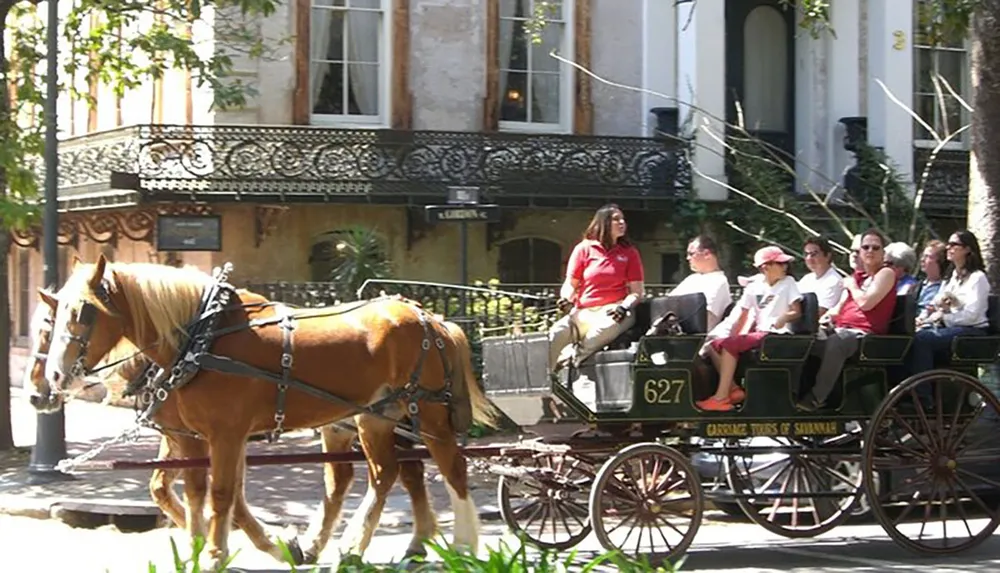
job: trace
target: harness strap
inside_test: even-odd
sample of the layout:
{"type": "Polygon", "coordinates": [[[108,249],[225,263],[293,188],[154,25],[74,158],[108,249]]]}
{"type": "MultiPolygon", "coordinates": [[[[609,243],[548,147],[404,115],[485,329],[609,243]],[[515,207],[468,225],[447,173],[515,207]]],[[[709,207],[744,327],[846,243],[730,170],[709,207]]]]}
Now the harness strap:
{"type": "Polygon", "coordinates": [[[293,365],[293,345],[292,338],[295,327],[288,307],[281,305],[275,307],[281,318],[278,323],[282,333],[282,346],[283,350],[280,361],[281,371],[281,382],[277,385],[278,391],[274,418],[275,422],[275,430],[268,434],[268,441],[272,443],[278,439],[283,431],[283,425],[285,418],[285,410],[286,394],[291,376],[291,372],[293,365]]]}

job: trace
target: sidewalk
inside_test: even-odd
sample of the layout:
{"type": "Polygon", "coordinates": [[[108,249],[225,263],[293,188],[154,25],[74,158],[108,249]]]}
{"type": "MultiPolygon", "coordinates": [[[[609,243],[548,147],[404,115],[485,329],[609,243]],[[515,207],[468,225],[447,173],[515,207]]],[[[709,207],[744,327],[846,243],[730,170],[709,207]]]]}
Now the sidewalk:
{"type": "MultiPolygon", "coordinates": [[[[78,474],[78,480],[42,485],[29,485],[27,467],[30,448],[35,442],[36,413],[26,400],[26,392],[15,387],[11,395],[15,445],[25,450],[4,457],[0,453],[0,513],[45,518],[60,514],[60,509],[114,515],[155,515],[160,514],[148,492],[149,470],[91,472],[78,474]]],[[[322,466],[318,463],[292,466],[266,466],[249,468],[246,483],[246,499],[255,515],[264,522],[276,525],[305,526],[319,509],[324,494],[322,466]]],[[[66,406],[66,431],[68,452],[71,457],[86,451],[98,443],[131,427],[135,414],[128,409],[75,400],[66,406]]],[[[276,443],[250,442],[247,454],[315,453],[320,451],[320,441],[311,431],[285,435],[276,443]]],[[[499,520],[496,502],[496,476],[470,470],[470,487],[482,521],[499,520]]],[[[136,443],[113,446],[95,459],[154,459],[158,454],[159,435],[150,430],[144,430],[136,443]]],[[[379,528],[409,527],[412,523],[409,497],[397,482],[387,501],[379,528]]],[[[442,525],[449,525],[454,519],[446,489],[434,464],[426,461],[426,477],[432,505],[442,525]]],[[[343,517],[345,522],[357,508],[367,487],[367,473],[363,464],[355,464],[355,481],[345,503],[343,517]]],[[[181,482],[174,487],[182,495],[181,482]]]]}

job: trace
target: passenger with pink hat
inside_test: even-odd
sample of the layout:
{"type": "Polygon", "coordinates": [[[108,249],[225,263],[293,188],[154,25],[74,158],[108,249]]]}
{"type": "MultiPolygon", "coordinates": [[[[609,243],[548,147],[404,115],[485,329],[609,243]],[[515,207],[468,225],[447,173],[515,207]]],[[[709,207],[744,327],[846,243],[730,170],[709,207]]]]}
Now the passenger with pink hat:
{"type": "Polygon", "coordinates": [[[740,315],[732,332],[740,333],[748,318],[752,317],[753,325],[747,334],[737,334],[714,340],[710,343],[713,350],[719,375],[719,385],[714,395],[695,403],[700,409],[710,411],[729,411],[745,399],[745,391],[733,383],[739,357],[743,353],[760,346],[764,338],[771,334],[791,333],[790,324],[800,317],[802,296],[793,277],[788,274],[788,263],[794,258],[784,253],[779,247],[770,246],[758,250],[754,256],[754,266],[762,275],[762,279],[750,281],[746,287],[748,296],[741,297],[739,311],[740,315]]]}

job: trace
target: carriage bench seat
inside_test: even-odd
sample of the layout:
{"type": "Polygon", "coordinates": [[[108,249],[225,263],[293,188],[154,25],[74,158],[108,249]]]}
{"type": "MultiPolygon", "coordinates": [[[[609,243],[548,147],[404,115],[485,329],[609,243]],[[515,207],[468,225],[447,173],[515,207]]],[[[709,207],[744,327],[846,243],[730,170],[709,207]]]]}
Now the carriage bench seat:
{"type": "Polygon", "coordinates": [[[959,336],[953,338],[949,364],[984,364],[996,362],[1000,353],[1000,295],[990,295],[988,301],[988,308],[987,315],[989,322],[986,336],[959,336]]]}
{"type": "Polygon", "coordinates": [[[757,364],[802,363],[808,358],[816,340],[815,336],[818,330],[818,314],[819,308],[818,299],[815,293],[804,293],[801,303],[802,314],[799,319],[790,325],[792,334],[773,335],[766,337],[759,348],[755,349],[748,353],[746,359],[741,359],[741,363],[745,361],[748,365],[757,364]]]}
{"type": "Polygon", "coordinates": [[[863,337],[854,359],[858,364],[874,364],[897,365],[904,361],[912,343],[912,338],[915,331],[915,322],[918,314],[917,299],[916,295],[911,293],[905,296],[897,297],[896,303],[889,327],[889,333],[882,335],[870,334],[863,337]]]}

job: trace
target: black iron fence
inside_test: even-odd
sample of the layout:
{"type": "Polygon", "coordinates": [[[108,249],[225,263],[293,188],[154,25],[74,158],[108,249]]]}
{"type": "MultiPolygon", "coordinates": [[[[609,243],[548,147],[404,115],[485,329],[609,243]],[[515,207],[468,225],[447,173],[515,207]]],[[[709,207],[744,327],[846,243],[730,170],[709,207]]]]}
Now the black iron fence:
{"type": "MultiPolygon", "coordinates": [[[[560,284],[504,284],[498,283],[478,284],[467,287],[451,284],[415,281],[379,280],[366,282],[359,293],[352,293],[335,282],[271,282],[247,283],[247,288],[270,299],[301,307],[325,306],[361,298],[370,298],[382,294],[399,295],[418,302],[428,311],[439,314],[463,326],[472,337],[501,335],[517,332],[544,332],[557,317],[556,304],[560,284]]],[[[675,285],[653,284],[646,286],[648,296],[658,296],[669,292],[675,285]]]]}

